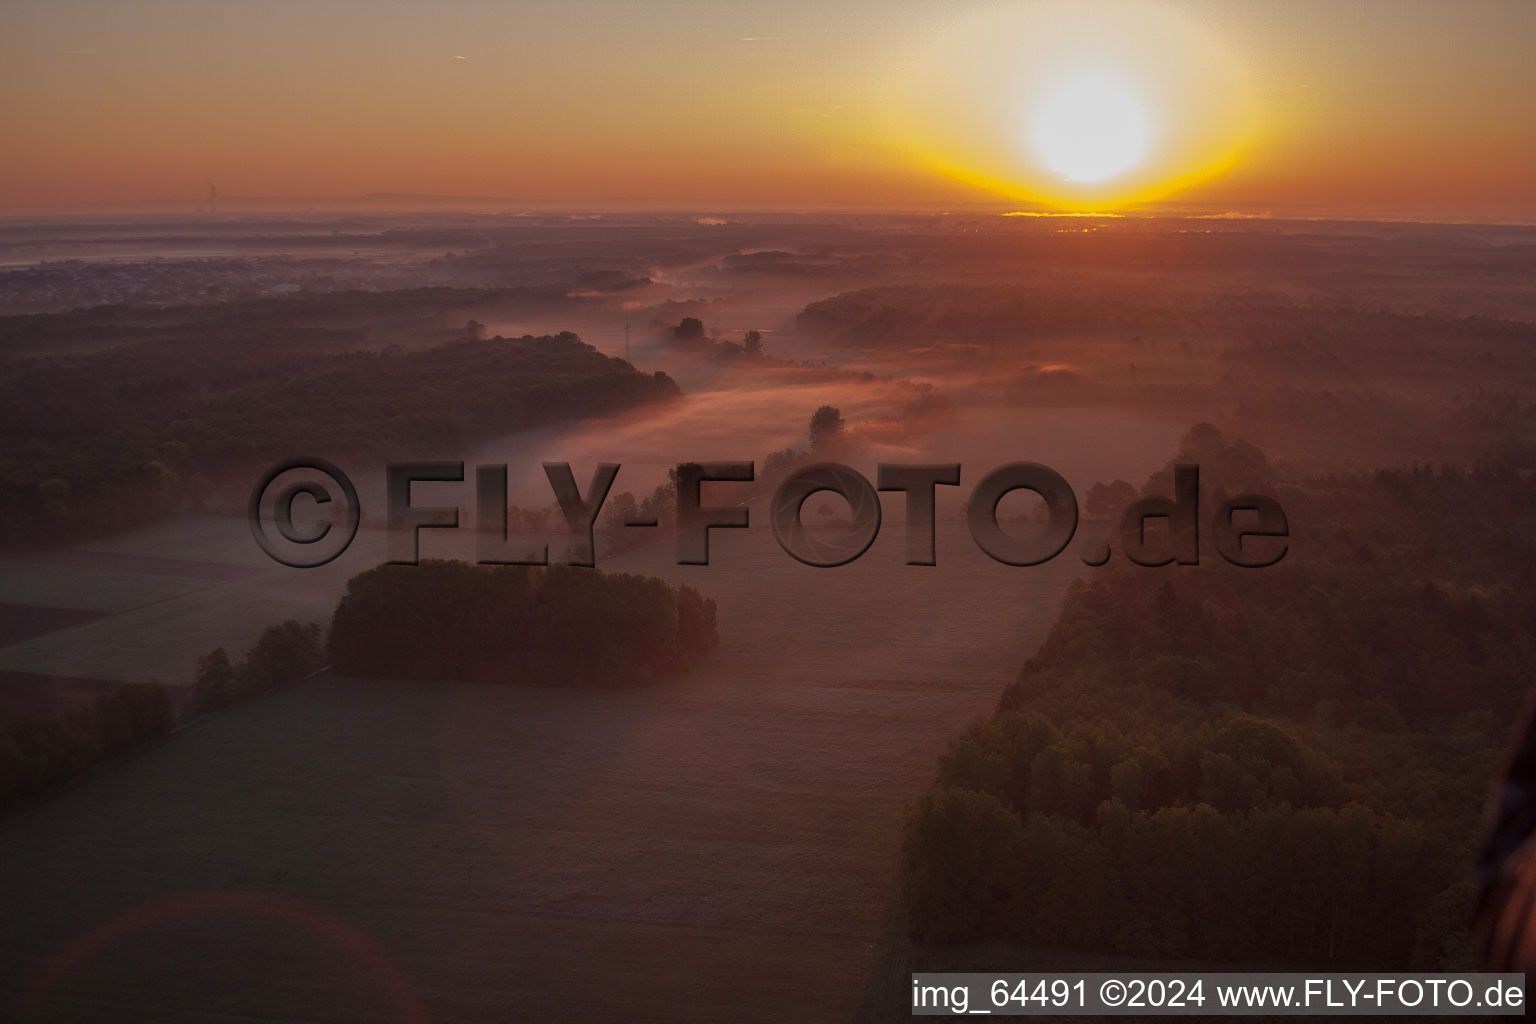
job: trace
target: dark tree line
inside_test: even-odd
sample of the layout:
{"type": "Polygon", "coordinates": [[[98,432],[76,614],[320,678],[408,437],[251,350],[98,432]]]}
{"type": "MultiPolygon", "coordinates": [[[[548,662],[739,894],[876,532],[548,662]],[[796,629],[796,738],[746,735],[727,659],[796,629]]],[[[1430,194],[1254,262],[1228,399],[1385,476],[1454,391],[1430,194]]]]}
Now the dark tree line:
{"type": "MultiPolygon", "coordinates": [[[[989,937],[1126,954],[1404,969],[1465,966],[1472,858],[1484,797],[1505,729],[1527,693],[1536,649],[1536,502],[1519,468],[1491,465],[1469,470],[1423,468],[1273,485],[1292,523],[1291,552],[1278,566],[1246,571],[1207,556],[1199,567],[1140,568],[1117,561],[1071,589],[1049,637],[1001,698],[996,713],[956,738],[940,761],[936,785],[910,812],[902,865],[913,934],[937,942],[989,937]]],[[[1259,452],[1200,428],[1184,446],[1205,449],[1201,482],[1216,494],[1269,471],[1259,452]]]]}
{"type": "Polygon", "coordinates": [[[324,651],[320,627],[314,623],[303,625],[293,619],[265,629],[257,642],[238,663],[233,662],[222,647],[199,659],[193,686],[191,709],[193,713],[209,712],[293,685],[324,666],[324,651]]]}
{"type": "Polygon", "coordinates": [[[1466,911],[1471,895],[1461,848],[1418,819],[1398,817],[1353,802],[1341,808],[1299,808],[1283,803],[1239,813],[1224,813],[1205,803],[1168,805],[1151,811],[1133,811],[1117,800],[1101,802],[1090,824],[1037,810],[1020,815],[993,794],[960,788],[937,788],[924,796],[912,813],[904,850],[908,906],[919,936],[938,942],[997,936],[1031,944],[1157,957],[1428,968],[1465,966],[1466,911]]]}
{"type": "Polygon", "coordinates": [[[491,436],[674,398],[680,389],[665,373],[644,374],[565,333],[551,337],[466,339],[416,351],[333,351],[338,344],[363,345],[362,334],[290,326],[262,350],[238,331],[188,352],[180,341],[128,346],[86,355],[0,356],[0,530],[10,544],[45,543],[124,529],[200,502],[214,489],[211,480],[242,478],[276,460],[321,449],[331,458],[405,459],[417,454],[462,451],[491,436]]]}
{"type": "Polygon", "coordinates": [[[353,578],[333,617],[329,642],[331,668],[346,675],[567,686],[627,684],[682,670],[717,645],[716,604],[688,586],[673,587],[656,578],[556,565],[540,569],[518,566],[484,566],[455,561],[425,560],[414,566],[383,565],[353,578]]]}
{"type": "Polygon", "coordinates": [[[165,736],[174,725],[175,717],[168,689],[156,683],[128,683],[96,696],[91,702],[50,713],[39,712],[20,715],[0,724],[0,809],[43,792],[74,777],[94,764],[165,736]]]}
{"type": "Polygon", "coordinates": [[[295,683],[322,667],[320,627],[289,621],[267,628],[245,657],[235,665],[221,647],[200,659],[188,700],[184,689],[152,683],[124,683],[86,703],[0,719],[0,812],[24,800],[42,795],[99,763],[146,746],[168,735],[179,722],[295,683]]]}

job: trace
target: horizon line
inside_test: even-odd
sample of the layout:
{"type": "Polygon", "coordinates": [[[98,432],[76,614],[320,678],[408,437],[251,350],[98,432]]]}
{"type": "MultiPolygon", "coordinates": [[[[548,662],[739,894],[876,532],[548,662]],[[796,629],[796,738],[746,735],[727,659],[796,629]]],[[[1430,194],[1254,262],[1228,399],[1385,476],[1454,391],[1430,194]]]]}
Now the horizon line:
{"type": "Polygon", "coordinates": [[[630,214],[716,215],[720,214],[781,215],[981,215],[1092,219],[1189,219],[1286,222],[1391,223],[1458,226],[1518,227],[1536,226],[1536,209],[1501,214],[1410,212],[1404,207],[1379,209],[1342,207],[1335,210],[1305,204],[1250,201],[1230,203],[1162,202],[1102,211],[1063,210],[1047,204],[995,198],[950,201],[924,200],[901,203],[861,203],[837,200],[814,203],[788,203],[737,198],[692,204],[670,197],[640,195],[597,198],[543,198],[382,191],[340,196],[220,195],[210,204],[207,197],[44,202],[0,204],[0,218],[15,219],[44,216],[145,215],[190,215],[216,219],[239,214],[374,213],[418,213],[451,212],[506,216],[549,214],[619,215],[630,214]]]}

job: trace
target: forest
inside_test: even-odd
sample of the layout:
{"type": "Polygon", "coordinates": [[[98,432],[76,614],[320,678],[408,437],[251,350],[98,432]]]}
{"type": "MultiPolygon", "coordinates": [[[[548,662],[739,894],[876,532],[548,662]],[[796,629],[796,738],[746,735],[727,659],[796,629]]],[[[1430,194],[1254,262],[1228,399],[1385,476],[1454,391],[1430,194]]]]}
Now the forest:
{"type": "Polygon", "coordinates": [[[0,534],[8,546],[43,544],[109,533],[217,500],[218,486],[277,459],[305,453],[401,460],[422,453],[463,452],[471,443],[532,426],[542,426],[677,397],[680,389],[666,373],[639,373],[627,362],[605,356],[570,333],[542,337],[488,338],[474,321],[420,332],[431,341],[427,347],[378,346],[378,320],[423,318],[427,311],[490,301],[480,293],[424,288],[415,296],[356,298],[324,314],[302,302],[290,309],[273,308],[273,300],[201,316],[92,311],[0,319],[0,350],[20,338],[52,340],[50,354],[0,353],[0,534]],[[85,338],[110,347],[79,350],[85,338]]]}
{"type": "MultiPolygon", "coordinates": [[[[964,369],[979,376],[985,389],[1013,407],[1130,408],[1184,422],[1219,421],[1280,459],[1317,470],[1362,471],[1418,459],[1465,466],[1500,448],[1528,445],[1536,434],[1536,407],[1523,397],[1522,384],[1536,369],[1536,329],[1528,319],[1417,309],[1414,294],[1394,294],[1379,307],[1317,294],[1297,296],[1277,287],[1200,293],[1212,282],[1189,279],[1190,292],[1090,275],[1078,280],[999,286],[881,287],[852,291],[810,303],[797,315],[797,328],[846,352],[940,375],[964,369]]],[[[1506,270],[1488,270],[1485,281],[1502,281],[1506,270]]]]}
{"type": "MultiPolygon", "coordinates": [[[[1073,587],[1048,638],[1003,694],[994,713],[955,738],[941,758],[935,784],[909,811],[903,855],[903,886],[912,935],[931,942],[993,939],[1150,957],[1404,969],[1464,968],[1478,814],[1509,723],[1522,706],[1536,645],[1536,582],[1532,576],[1536,504],[1520,469],[1493,461],[1469,470],[1420,466],[1362,475],[1268,482],[1294,524],[1291,552],[1278,566],[1244,570],[1204,556],[1200,565],[1146,569],[1117,560],[1073,587]]],[[[1188,434],[1175,462],[1202,462],[1202,486],[1218,488],[1267,465],[1255,451],[1203,424],[1188,434]]],[[[1166,469],[1146,489],[1166,492],[1166,469]]]]}
{"type": "Polygon", "coordinates": [[[558,564],[545,568],[475,565],[456,561],[427,559],[416,565],[381,565],[351,579],[333,617],[329,639],[330,668],[343,675],[433,680],[561,685],[619,685],[639,683],[685,669],[717,645],[716,604],[686,585],[673,588],[661,579],[630,574],[616,574],[558,564]]]}

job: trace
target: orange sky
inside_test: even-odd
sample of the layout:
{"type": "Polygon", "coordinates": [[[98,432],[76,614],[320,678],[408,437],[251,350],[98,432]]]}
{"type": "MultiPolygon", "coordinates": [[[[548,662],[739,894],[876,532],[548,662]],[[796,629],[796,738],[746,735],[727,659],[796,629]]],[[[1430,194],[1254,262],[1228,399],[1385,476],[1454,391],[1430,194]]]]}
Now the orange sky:
{"type": "MultiPolygon", "coordinates": [[[[212,182],[228,196],[346,197],[387,191],[619,204],[638,199],[685,205],[810,206],[990,201],[995,187],[1016,198],[1052,201],[1049,182],[1016,169],[1017,67],[1038,60],[1039,41],[1010,36],[1034,24],[1030,6],[892,0],[585,2],[527,5],[502,0],[249,2],[226,0],[10,0],[0,11],[0,207],[198,198],[212,182]],[[947,122],[967,125],[962,145],[924,132],[947,122]],[[966,41],[966,20],[1014,27],[966,41]],[[985,75],[969,65],[973,45],[989,47],[985,75]],[[953,95],[926,82],[964,81],[953,95]],[[912,95],[936,110],[914,115],[912,95]]],[[[1185,67],[1187,39],[1203,40],[1235,68],[1246,103],[1241,143],[1220,159],[1172,153],[1157,173],[1184,186],[1152,197],[1177,202],[1333,213],[1531,219],[1536,210],[1536,4],[1521,2],[1168,2],[1121,0],[1170,30],[1158,39],[1160,67],[1185,67]]],[[[1167,136],[1206,115],[1188,104],[1238,88],[1233,78],[1190,83],[1156,118],[1167,136]]],[[[1087,58],[1095,59],[1091,32],[1105,32],[1104,60],[1136,59],[1136,37],[1112,39],[1119,16],[1086,20],[1087,58]]]]}

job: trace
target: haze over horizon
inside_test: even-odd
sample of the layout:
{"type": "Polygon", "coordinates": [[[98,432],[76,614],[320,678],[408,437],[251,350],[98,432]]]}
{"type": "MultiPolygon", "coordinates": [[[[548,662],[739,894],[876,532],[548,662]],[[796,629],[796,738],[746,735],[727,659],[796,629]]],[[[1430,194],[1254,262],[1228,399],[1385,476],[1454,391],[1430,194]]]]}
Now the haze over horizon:
{"type": "Polygon", "coordinates": [[[1146,2],[876,5],[870,0],[720,7],[678,0],[636,8],[608,3],[603,15],[452,0],[431,9],[346,1],[288,6],[168,0],[122,7],[93,0],[27,1],[0,13],[0,72],[11,100],[0,129],[11,157],[0,171],[0,210],[87,209],[109,204],[196,205],[214,185],[221,196],[345,202],[364,197],[470,197],[598,208],[909,208],[999,202],[1031,208],[1158,210],[1157,203],[1288,215],[1506,221],[1536,218],[1536,96],[1527,45],[1536,35],[1536,7],[1509,3],[1435,4],[1146,2]]]}
{"type": "Polygon", "coordinates": [[[915,1012],[1078,1014],[1316,1007],[1316,978],[1396,979],[1371,1012],[1520,1011],[1536,948],[1536,723],[1510,728],[1536,704],[1536,0],[576,0],[11,0],[0,8],[0,877],[0,1021],[484,1022],[547,1020],[909,1022],[915,1012]]]}

